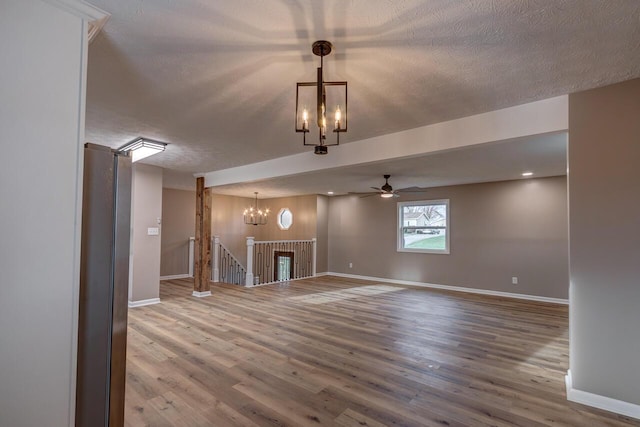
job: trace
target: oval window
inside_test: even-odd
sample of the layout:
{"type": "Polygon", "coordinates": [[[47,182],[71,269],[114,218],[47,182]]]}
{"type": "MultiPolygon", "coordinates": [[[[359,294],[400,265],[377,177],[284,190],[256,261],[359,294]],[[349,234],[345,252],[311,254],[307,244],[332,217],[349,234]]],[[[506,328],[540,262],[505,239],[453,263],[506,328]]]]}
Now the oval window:
{"type": "Polygon", "coordinates": [[[280,229],[284,230],[288,230],[291,226],[293,222],[293,215],[291,211],[287,208],[284,208],[279,211],[277,218],[277,222],[280,229]]]}

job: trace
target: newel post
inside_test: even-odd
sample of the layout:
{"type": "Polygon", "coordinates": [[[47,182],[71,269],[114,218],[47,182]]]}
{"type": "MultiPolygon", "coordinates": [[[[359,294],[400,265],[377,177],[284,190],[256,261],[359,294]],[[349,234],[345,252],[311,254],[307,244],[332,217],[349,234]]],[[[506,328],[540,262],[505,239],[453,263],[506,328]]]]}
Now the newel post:
{"type": "Polygon", "coordinates": [[[253,263],[254,243],[254,237],[247,237],[247,260],[246,277],[245,286],[249,287],[254,285],[253,263]]]}
{"type": "Polygon", "coordinates": [[[316,276],[316,268],[317,268],[316,264],[317,244],[317,238],[312,238],[312,276],[316,276]]]}
{"type": "Polygon", "coordinates": [[[220,269],[219,271],[220,263],[220,236],[213,236],[213,263],[212,276],[213,282],[220,282],[220,269]]]}
{"type": "Polygon", "coordinates": [[[195,241],[195,237],[190,237],[189,239],[188,250],[188,271],[189,277],[194,277],[194,263],[195,259],[194,254],[195,241]]]}

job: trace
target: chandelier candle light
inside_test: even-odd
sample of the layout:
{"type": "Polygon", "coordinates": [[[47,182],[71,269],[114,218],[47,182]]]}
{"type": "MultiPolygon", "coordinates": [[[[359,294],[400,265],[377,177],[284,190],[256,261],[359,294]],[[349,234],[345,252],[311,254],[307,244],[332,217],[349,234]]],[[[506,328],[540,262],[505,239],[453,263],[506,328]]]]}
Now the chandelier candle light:
{"type": "Polygon", "coordinates": [[[244,210],[244,220],[245,224],[252,225],[266,225],[267,223],[269,210],[268,208],[264,210],[258,208],[258,197],[257,199],[258,192],[254,192],[255,196],[255,206],[253,206],[244,210]]]}
{"type": "Polygon", "coordinates": [[[339,145],[339,136],[341,132],[347,132],[347,81],[323,81],[323,58],[331,53],[333,45],[329,42],[322,39],[313,43],[312,52],[321,58],[320,66],[317,70],[317,82],[298,82],[296,90],[296,132],[303,132],[303,145],[314,146],[314,153],[321,155],[328,154],[327,146],[339,145]],[[335,105],[333,116],[333,131],[336,135],[335,143],[327,143],[327,97],[332,105],[335,105]],[[319,142],[315,144],[306,142],[306,133],[310,132],[309,122],[315,120],[318,125],[319,142]],[[316,111],[315,118],[313,112],[306,107],[312,105],[315,101],[316,111]],[[342,104],[345,109],[340,109],[342,104]],[[313,98],[315,93],[315,100],[313,98]]]}

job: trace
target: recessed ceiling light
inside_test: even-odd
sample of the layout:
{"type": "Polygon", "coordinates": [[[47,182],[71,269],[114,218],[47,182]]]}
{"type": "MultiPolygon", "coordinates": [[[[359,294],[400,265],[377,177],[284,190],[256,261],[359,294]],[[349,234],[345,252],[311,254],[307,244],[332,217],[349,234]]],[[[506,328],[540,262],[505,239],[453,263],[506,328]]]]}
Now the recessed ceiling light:
{"type": "Polygon", "coordinates": [[[523,172],[522,175],[524,177],[532,176],[533,174],[533,172],[529,172],[530,171],[526,172],[523,172]]]}
{"type": "Polygon", "coordinates": [[[327,193],[328,195],[332,195],[335,193],[332,191],[328,191],[327,193]]]}

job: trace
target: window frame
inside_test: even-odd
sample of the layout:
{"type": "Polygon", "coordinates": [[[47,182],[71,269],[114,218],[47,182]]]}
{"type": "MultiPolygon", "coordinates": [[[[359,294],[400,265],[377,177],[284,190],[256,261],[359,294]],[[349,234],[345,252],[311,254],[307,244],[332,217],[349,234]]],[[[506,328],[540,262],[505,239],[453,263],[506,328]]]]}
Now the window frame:
{"type": "Polygon", "coordinates": [[[434,254],[450,254],[450,236],[451,232],[450,221],[450,199],[439,199],[435,200],[424,200],[401,202],[397,202],[397,252],[421,253],[434,254]],[[404,220],[403,209],[407,206],[427,206],[430,205],[446,205],[445,236],[445,249],[441,250],[435,249],[409,248],[404,247],[403,242],[404,230],[407,229],[415,229],[434,228],[432,227],[410,226],[405,227],[403,224],[404,220]]]}
{"type": "Polygon", "coordinates": [[[283,207],[285,208],[281,208],[276,217],[276,222],[280,230],[289,230],[293,224],[293,212],[287,207],[283,207]],[[281,222],[281,215],[287,211],[290,213],[291,219],[291,223],[286,228],[281,222]]]}

